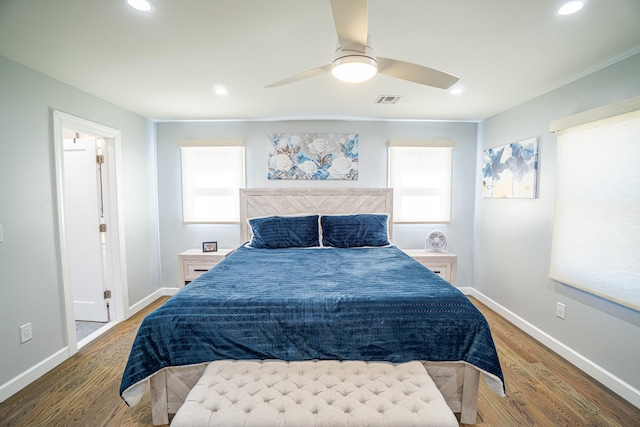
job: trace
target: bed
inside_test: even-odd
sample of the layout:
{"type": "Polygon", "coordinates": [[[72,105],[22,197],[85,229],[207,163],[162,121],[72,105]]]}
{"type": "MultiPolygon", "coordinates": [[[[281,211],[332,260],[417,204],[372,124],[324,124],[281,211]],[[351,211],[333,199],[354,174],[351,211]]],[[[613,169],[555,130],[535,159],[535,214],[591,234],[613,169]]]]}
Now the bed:
{"type": "Polygon", "coordinates": [[[167,424],[169,414],[176,412],[208,363],[214,360],[235,359],[262,360],[362,360],[399,362],[422,360],[452,410],[461,414],[461,422],[475,424],[479,376],[483,373],[488,386],[499,395],[504,395],[504,382],[498,357],[487,322],[482,315],[462,293],[391,244],[390,234],[392,194],[389,189],[295,189],[277,190],[241,189],[241,238],[250,243],[241,246],[222,262],[180,291],[167,302],[144,319],[134,342],[120,388],[121,397],[130,405],[136,404],[151,383],[153,424],[167,424]]]}

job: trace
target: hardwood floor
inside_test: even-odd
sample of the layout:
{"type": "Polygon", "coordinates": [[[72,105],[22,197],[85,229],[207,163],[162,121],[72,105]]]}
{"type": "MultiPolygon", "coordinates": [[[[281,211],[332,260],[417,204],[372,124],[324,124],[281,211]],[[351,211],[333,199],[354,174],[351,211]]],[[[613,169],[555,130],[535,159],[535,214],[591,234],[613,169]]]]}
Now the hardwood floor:
{"type": "Polygon", "coordinates": [[[52,427],[151,426],[150,393],[146,394],[140,404],[130,409],[119,396],[120,381],[130,349],[141,321],[149,312],[163,304],[169,298],[164,296],[129,319],[116,325],[91,343],[85,346],[75,355],[4,402],[0,404],[0,426],[33,427],[52,427]]]}
{"type": "Polygon", "coordinates": [[[597,382],[491,310],[473,298],[470,298],[483,313],[489,322],[501,362],[506,385],[506,398],[500,398],[490,391],[484,382],[480,380],[480,393],[478,407],[477,427],[511,426],[580,426],[625,427],[640,426],[640,410],[624,400],[597,382]]]}
{"type": "MultiPolygon", "coordinates": [[[[481,380],[477,427],[544,426],[614,426],[627,427],[640,425],[640,410],[626,402],[538,343],[477,301],[472,299],[485,315],[491,326],[505,376],[507,397],[501,398],[492,393],[481,380]]],[[[146,394],[140,404],[130,409],[119,397],[118,391],[121,377],[131,344],[142,319],[146,314],[166,301],[166,297],[160,299],[130,319],[119,324],[82,349],[74,356],[0,405],[0,426],[56,427],[117,426],[151,426],[150,395],[146,394]]]]}

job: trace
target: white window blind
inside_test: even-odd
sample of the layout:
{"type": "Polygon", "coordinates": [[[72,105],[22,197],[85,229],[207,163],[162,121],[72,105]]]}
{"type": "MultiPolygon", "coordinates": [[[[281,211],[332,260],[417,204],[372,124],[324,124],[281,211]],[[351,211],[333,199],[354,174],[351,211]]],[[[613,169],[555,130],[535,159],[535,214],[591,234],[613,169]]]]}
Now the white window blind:
{"type": "Polygon", "coordinates": [[[443,223],[450,222],[451,208],[451,192],[452,152],[455,145],[454,141],[448,140],[391,140],[389,145],[388,160],[388,173],[389,187],[393,188],[394,198],[394,209],[393,218],[395,223],[443,223]]]}
{"type": "MultiPolygon", "coordinates": [[[[555,211],[554,216],[550,278],[640,311],[640,110],[619,114],[619,107],[603,109],[605,118],[586,123],[574,117],[552,123],[552,130],[558,130],[555,211]],[[608,118],[607,110],[617,112],[614,116],[608,118]]],[[[594,117],[593,110],[582,117],[594,117]]]]}
{"type": "Polygon", "coordinates": [[[182,166],[183,214],[183,221],[189,223],[230,223],[239,222],[239,188],[244,188],[245,182],[244,159],[244,147],[241,139],[217,139],[209,140],[180,140],[179,145],[181,150],[182,166]]]}

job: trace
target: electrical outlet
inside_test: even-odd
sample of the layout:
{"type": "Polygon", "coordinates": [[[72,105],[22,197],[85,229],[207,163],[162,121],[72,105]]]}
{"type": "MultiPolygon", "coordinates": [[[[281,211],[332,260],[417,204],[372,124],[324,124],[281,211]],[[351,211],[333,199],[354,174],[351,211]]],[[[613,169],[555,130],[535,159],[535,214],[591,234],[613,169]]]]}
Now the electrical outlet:
{"type": "Polygon", "coordinates": [[[20,327],[20,335],[21,343],[25,343],[33,338],[33,334],[32,323],[30,322],[26,324],[21,326],[20,327]]]}
{"type": "Polygon", "coordinates": [[[562,319],[565,319],[565,304],[558,302],[557,303],[556,312],[556,316],[562,319]]]}

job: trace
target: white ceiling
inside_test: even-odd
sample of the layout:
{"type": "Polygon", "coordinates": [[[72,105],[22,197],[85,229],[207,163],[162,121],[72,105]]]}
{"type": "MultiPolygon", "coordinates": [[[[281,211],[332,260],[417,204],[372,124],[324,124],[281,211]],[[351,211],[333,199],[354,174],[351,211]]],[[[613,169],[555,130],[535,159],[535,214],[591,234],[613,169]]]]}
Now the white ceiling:
{"type": "Polygon", "coordinates": [[[640,0],[591,0],[585,9],[573,16],[561,17],[554,13],[560,0],[369,0],[369,30],[377,54],[434,68],[459,76],[466,93],[455,97],[445,91],[379,75],[360,85],[343,84],[327,74],[268,90],[264,86],[303,71],[330,63],[337,39],[329,0],[154,0],[155,10],[147,15],[132,9],[122,0],[0,0],[0,54],[10,59],[133,112],[155,120],[206,119],[362,119],[481,120],[540,95],[623,58],[640,51],[640,0]],[[402,100],[393,105],[373,105],[378,95],[400,95],[402,100]],[[215,84],[225,85],[231,93],[223,97],[212,93],[215,84]]]}

